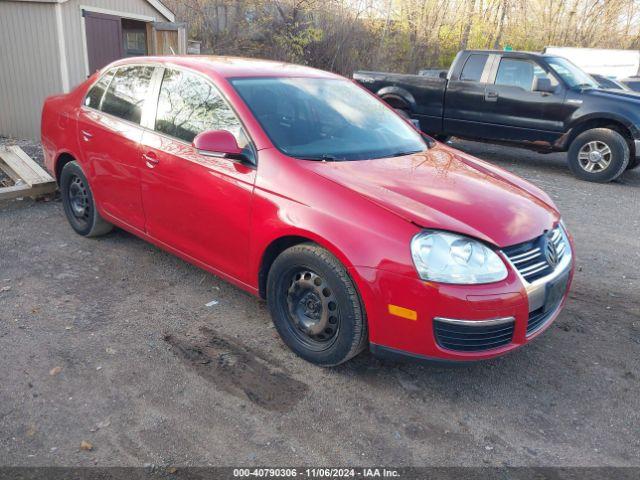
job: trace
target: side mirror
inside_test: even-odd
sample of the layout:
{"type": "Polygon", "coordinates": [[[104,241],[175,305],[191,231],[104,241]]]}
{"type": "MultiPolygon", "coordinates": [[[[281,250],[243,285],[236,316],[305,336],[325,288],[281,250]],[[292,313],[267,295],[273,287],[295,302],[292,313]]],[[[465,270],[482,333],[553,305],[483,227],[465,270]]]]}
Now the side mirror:
{"type": "Polygon", "coordinates": [[[448,71],[441,71],[438,75],[439,78],[442,79],[447,79],[448,73],[448,71]]]}
{"type": "Polygon", "coordinates": [[[202,155],[221,158],[244,159],[243,151],[238,145],[236,139],[233,134],[225,130],[210,130],[201,133],[196,136],[193,141],[193,145],[198,151],[202,155]]]}
{"type": "Polygon", "coordinates": [[[549,94],[555,93],[556,89],[552,84],[550,79],[545,77],[538,77],[534,77],[533,86],[532,90],[534,91],[546,93],[551,93],[549,94]]]}

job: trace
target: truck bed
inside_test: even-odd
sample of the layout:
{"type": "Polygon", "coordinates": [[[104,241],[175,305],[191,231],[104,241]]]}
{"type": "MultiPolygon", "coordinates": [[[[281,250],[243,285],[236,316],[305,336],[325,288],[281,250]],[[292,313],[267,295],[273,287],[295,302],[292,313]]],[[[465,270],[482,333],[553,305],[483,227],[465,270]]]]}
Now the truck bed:
{"type": "Polygon", "coordinates": [[[372,92],[384,98],[392,106],[410,112],[412,117],[419,120],[422,130],[432,132],[441,132],[447,80],[442,78],[420,75],[403,74],[369,71],[356,71],[353,76],[356,81],[372,92]]]}

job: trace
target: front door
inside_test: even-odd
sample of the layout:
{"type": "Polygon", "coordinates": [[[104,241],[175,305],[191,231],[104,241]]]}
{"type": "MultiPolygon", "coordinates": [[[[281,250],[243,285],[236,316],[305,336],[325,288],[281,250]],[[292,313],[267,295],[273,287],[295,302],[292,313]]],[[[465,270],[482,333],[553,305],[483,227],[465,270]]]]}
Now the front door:
{"type": "Polygon", "coordinates": [[[142,139],[142,154],[144,166],[142,170],[142,193],[148,234],[168,246],[229,276],[242,281],[247,281],[249,238],[253,188],[257,172],[254,167],[225,158],[218,158],[202,155],[191,144],[197,134],[207,130],[227,130],[234,134],[240,146],[252,149],[238,119],[211,81],[197,74],[166,68],[162,78],[153,130],[145,130],[142,139]]]}
{"type": "Polygon", "coordinates": [[[485,122],[491,125],[486,138],[508,141],[527,142],[544,148],[555,142],[562,134],[564,127],[561,113],[564,103],[565,91],[555,78],[544,70],[536,63],[529,59],[502,57],[499,61],[493,82],[487,84],[484,98],[485,106],[484,110],[485,122]],[[549,78],[556,89],[555,93],[532,91],[535,76],[549,78]]]}
{"type": "Polygon", "coordinates": [[[108,72],[91,88],[80,111],[78,118],[79,141],[84,161],[83,167],[87,175],[97,202],[103,212],[138,230],[144,229],[144,220],[140,184],[140,141],[142,137],[141,119],[145,101],[149,95],[151,78],[154,70],[154,66],[124,66],[108,72]]]}

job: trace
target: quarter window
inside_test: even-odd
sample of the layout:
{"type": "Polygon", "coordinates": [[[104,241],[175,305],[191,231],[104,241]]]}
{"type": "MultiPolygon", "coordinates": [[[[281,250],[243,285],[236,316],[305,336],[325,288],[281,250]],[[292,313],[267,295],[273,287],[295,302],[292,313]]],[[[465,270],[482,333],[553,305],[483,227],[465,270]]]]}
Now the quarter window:
{"type": "Polygon", "coordinates": [[[108,87],[115,73],[115,69],[112,69],[102,76],[91,88],[85,98],[85,105],[92,108],[96,109],[100,109],[102,101],[105,91],[108,87]]]}
{"type": "Polygon", "coordinates": [[[155,67],[147,66],[124,66],[118,70],[105,95],[100,109],[104,112],[135,123],[140,123],[144,102],[148,94],[150,82],[155,67]]]}
{"type": "Polygon", "coordinates": [[[209,130],[226,130],[232,133],[236,138],[240,147],[245,148],[248,143],[247,138],[242,130],[240,122],[213,85],[197,75],[186,72],[167,69],[164,74],[159,95],[155,126],[155,130],[190,143],[199,133],[209,130]]]}
{"type": "Polygon", "coordinates": [[[485,65],[488,59],[488,55],[484,54],[472,54],[466,61],[460,76],[460,80],[465,81],[472,81],[479,82],[481,78],[485,65]]]}

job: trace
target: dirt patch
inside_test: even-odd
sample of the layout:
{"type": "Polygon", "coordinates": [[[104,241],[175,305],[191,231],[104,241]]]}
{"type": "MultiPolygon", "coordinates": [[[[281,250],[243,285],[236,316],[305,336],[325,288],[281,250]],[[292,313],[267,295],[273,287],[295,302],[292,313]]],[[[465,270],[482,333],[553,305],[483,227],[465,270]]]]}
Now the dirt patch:
{"type": "Polygon", "coordinates": [[[239,398],[247,399],[259,406],[268,410],[284,412],[289,410],[306,396],[308,389],[307,385],[289,376],[272,362],[260,355],[206,327],[199,330],[203,337],[197,339],[166,334],[164,338],[177,356],[187,364],[195,368],[198,374],[225,391],[239,398]]]}

